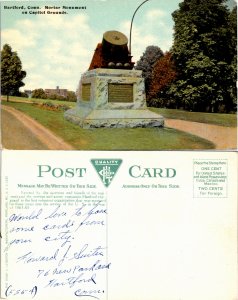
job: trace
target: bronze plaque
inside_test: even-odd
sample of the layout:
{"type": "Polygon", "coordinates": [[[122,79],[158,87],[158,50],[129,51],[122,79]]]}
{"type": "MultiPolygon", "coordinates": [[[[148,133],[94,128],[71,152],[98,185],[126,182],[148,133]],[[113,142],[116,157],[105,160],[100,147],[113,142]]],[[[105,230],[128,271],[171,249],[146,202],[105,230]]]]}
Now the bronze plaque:
{"type": "Polygon", "coordinates": [[[91,85],[90,83],[88,84],[82,84],[82,100],[86,101],[90,101],[90,93],[91,85]]]}
{"type": "Polygon", "coordinates": [[[108,88],[108,102],[118,102],[129,103],[133,102],[133,84],[119,84],[109,83],[108,88]]]}

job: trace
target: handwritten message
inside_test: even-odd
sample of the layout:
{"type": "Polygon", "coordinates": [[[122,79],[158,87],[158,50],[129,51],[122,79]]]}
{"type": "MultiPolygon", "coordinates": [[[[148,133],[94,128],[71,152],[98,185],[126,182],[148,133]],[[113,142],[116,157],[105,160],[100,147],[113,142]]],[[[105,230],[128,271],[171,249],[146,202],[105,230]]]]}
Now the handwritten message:
{"type": "Polygon", "coordinates": [[[104,201],[98,200],[89,205],[82,203],[75,206],[53,205],[50,207],[32,207],[15,211],[11,211],[7,219],[8,225],[8,233],[4,251],[9,258],[8,263],[10,268],[14,268],[17,271],[9,277],[5,289],[5,297],[13,297],[38,298],[39,296],[50,295],[66,298],[71,296],[78,297],[102,299],[106,299],[106,283],[107,273],[111,267],[111,263],[107,259],[107,239],[106,235],[107,215],[107,210],[104,201]],[[21,273],[28,274],[28,278],[23,278],[19,282],[19,277],[21,273]]]}

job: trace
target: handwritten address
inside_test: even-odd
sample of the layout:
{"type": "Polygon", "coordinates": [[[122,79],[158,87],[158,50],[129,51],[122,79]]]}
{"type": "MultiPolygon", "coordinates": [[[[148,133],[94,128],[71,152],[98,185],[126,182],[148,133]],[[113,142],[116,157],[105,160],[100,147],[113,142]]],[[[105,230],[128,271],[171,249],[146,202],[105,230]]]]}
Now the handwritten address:
{"type": "Polygon", "coordinates": [[[17,269],[21,270],[23,274],[30,273],[23,286],[19,286],[19,282],[13,282],[9,281],[5,291],[5,297],[19,296],[27,298],[34,298],[43,293],[49,294],[53,290],[52,294],[57,295],[61,295],[65,292],[65,297],[70,296],[89,298],[104,299],[106,291],[106,280],[107,272],[111,267],[111,262],[107,261],[106,229],[107,211],[104,205],[99,201],[89,207],[85,204],[81,204],[77,207],[68,207],[59,205],[46,208],[23,210],[13,213],[8,217],[9,227],[9,231],[8,240],[6,244],[5,251],[14,263],[17,269]]]}

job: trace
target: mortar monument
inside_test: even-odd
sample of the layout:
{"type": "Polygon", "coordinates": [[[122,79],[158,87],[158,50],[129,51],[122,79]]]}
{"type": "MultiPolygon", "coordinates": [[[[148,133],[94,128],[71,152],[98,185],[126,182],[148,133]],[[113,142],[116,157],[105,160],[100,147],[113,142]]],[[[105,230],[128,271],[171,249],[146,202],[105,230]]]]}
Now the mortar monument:
{"type": "Polygon", "coordinates": [[[94,54],[88,71],[82,74],[77,91],[77,104],[76,108],[65,111],[65,118],[70,121],[84,128],[115,127],[161,127],[165,124],[163,117],[148,110],[146,106],[146,100],[144,80],[142,77],[142,71],[133,70],[134,63],[131,60],[132,57],[127,45],[128,41],[127,37],[123,33],[116,31],[108,31],[104,33],[102,42],[98,44],[94,54]]]}

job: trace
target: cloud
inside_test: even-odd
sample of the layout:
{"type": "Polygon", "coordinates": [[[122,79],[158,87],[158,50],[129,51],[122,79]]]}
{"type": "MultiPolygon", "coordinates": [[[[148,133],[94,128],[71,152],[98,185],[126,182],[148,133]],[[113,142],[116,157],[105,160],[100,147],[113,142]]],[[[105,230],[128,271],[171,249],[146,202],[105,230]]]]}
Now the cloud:
{"type": "Polygon", "coordinates": [[[27,72],[27,76],[24,81],[25,83],[25,89],[46,88],[53,88],[58,85],[62,87],[75,90],[81,74],[88,69],[95,47],[98,41],[98,34],[89,27],[89,19],[86,15],[80,14],[67,16],[57,15],[52,16],[44,15],[35,16],[34,22],[26,19],[17,21],[15,26],[10,29],[2,30],[2,42],[10,44],[15,52],[16,50],[22,62],[23,68],[27,72]]]}
{"type": "MultiPolygon", "coordinates": [[[[173,29],[163,17],[167,14],[163,11],[158,9],[153,9],[155,10],[150,10],[145,13],[145,15],[140,18],[135,18],[132,29],[132,49],[133,61],[139,60],[148,45],[154,45],[160,47],[164,52],[169,50],[172,45],[172,41],[173,29]]],[[[123,21],[120,25],[120,30],[123,32],[129,32],[130,26],[131,25],[130,21],[123,21]]]]}
{"type": "Polygon", "coordinates": [[[156,19],[161,18],[167,15],[168,14],[164,11],[159,9],[153,9],[155,10],[151,10],[147,11],[146,16],[146,17],[149,21],[153,20],[154,21],[155,19],[158,20],[156,19]]]}
{"type": "MultiPolygon", "coordinates": [[[[54,88],[58,86],[72,90],[76,90],[78,82],[82,73],[88,69],[90,63],[95,49],[102,36],[102,29],[111,30],[107,26],[112,26],[110,22],[104,24],[100,28],[92,25],[94,21],[89,18],[89,14],[78,12],[65,15],[36,15],[31,18],[21,19],[11,24],[11,28],[2,29],[2,43],[9,43],[18,54],[22,61],[23,69],[27,71],[27,76],[24,80],[25,84],[25,89],[46,88],[54,88]]],[[[133,25],[132,38],[132,49],[133,61],[137,61],[149,45],[157,45],[164,51],[169,50],[172,42],[172,28],[167,22],[168,16],[165,11],[158,9],[145,10],[145,13],[136,15],[133,25]]],[[[130,20],[122,20],[119,24],[118,30],[126,34],[129,38],[130,20]]],[[[107,0],[94,0],[99,2],[107,0]]]]}
{"type": "Polygon", "coordinates": [[[12,48],[22,50],[22,49],[31,47],[36,45],[35,39],[37,34],[31,33],[27,35],[27,39],[25,33],[22,32],[17,29],[4,29],[6,30],[2,30],[1,35],[2,42],[3,44],[8,43],[10,44],[12,48]]]}

